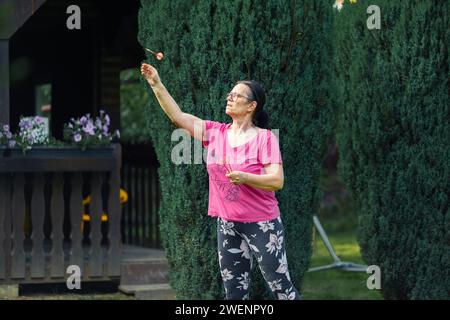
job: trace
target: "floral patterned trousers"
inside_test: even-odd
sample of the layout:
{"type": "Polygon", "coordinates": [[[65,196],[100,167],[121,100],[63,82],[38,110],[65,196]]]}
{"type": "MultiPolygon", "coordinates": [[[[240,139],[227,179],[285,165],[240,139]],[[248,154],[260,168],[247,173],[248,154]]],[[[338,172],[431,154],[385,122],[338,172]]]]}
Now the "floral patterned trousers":
{"type": "Polygon", "coordinates": [[[220,268],[227,300],[240,300],[249,299],[249,294],[250,274],[253,260],[252,256],[256,258],[262,274],[268,285],[277,298],[281,300],[286,299],[301,299],[301,296],[291,281],[288,269],[285,247],[284,228],[280,217],[273,220],[257,222],[240,222],[228,221],[218,218],[217,232],[218,236],[218,251],[220,268]]]}

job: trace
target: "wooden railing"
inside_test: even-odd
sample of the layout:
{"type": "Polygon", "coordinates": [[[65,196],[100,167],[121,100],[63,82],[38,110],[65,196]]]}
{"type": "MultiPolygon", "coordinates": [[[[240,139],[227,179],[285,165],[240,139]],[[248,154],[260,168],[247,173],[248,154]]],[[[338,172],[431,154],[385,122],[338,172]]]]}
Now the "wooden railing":
{"type": "Polygon", "coordinates": [[[24,154],[19,150],[0,149],[0,284],[9,283],[25,283],[62,282],[70,275],[66,273],[68,266],[73,265],[80,267],[82,281],[100,281],[118,278],[120,274],[121,254],[122,250],[120,226],[121,212],[119,197],[120,183],[121,149],[120,144],[111,147],[97,148],[84,151],[74,148],[35,148],[24,154]],[[82,220],[83,208],[82,200],[88,193],[92,198],[89,208],[90,221],[88,230],[82,220]],[[101,221],[102,213],[107,213],[107,223],[101,221]]]}
{"type": "Polygon", "coordinates": [[[157,170],[159,166],[154,150],[151,144],[123,144],[123,151],[122,174],[122,186],[126,191],[128,195],[128,202],[123,206],[122,223],[122,236],[124,244],[129,244],[153,248],[162,248],[159,226],[159,207],[161,195],[157,170]]]}

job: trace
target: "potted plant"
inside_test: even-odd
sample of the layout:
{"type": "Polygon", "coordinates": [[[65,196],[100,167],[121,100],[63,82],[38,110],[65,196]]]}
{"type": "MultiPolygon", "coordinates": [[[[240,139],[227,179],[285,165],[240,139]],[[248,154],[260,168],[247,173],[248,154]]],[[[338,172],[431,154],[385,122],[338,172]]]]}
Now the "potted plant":
{"type": "Polygon", "coordinates": [[[120,134],[118,130],[113,134],[110,133],[110,118],[102,109],[99,116],[94,119],[88,114],[78,119],[71,119],[69,123],[64,126],[63,137],[64,135],[64,141],[69,145],[80,147],[83,151],[93,146],[100,147],[110,146],[112,142],[117,140],[120,138],[120,134]]]}

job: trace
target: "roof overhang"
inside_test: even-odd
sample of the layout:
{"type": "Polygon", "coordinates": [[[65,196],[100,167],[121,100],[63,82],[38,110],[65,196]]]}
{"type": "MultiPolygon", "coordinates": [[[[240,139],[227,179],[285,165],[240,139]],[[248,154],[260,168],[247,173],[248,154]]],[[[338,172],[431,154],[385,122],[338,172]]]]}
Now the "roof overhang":
{"type": "Polygon", "coordinates": [[[46,2],[46,0],[0,0],[0,39],[4,39],[3,40],[11,38],[14,33],[35,13],[40,6],[46,2]]]}

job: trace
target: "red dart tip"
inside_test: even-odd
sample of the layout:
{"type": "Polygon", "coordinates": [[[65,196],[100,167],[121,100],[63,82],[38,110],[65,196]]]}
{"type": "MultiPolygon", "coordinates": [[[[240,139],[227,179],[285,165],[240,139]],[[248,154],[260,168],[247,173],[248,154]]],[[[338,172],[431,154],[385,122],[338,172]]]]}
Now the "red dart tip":
{"type": "Polygon", "coordinates": [[[156,56],[157,60],[162,60],[164,58],[164,54],[161,52],[157,53],[156,56]]]}

